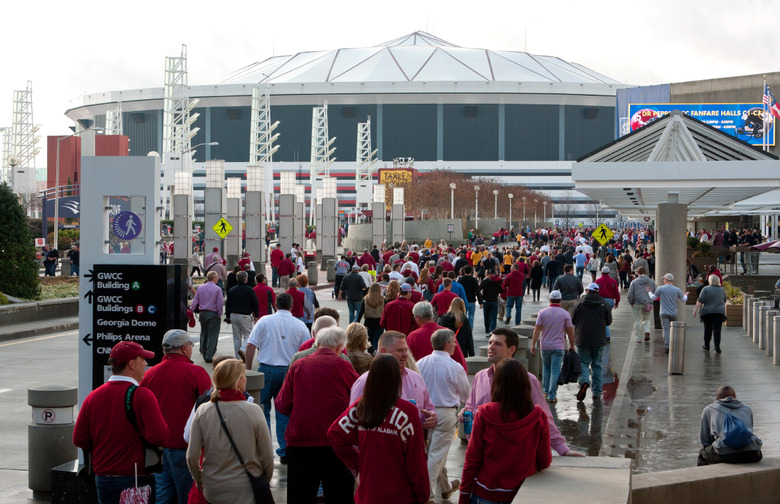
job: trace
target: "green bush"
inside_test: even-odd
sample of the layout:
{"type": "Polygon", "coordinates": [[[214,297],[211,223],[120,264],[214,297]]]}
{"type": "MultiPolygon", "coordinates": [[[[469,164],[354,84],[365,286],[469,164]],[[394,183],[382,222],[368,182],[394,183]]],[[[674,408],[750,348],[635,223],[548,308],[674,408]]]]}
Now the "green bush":
{"type": "MultiPolygon", "coordinates": [[[[58,232],[58,242],[57,247],[60,252],[70,250],[71,244],[80,242],[80,229],[65,229],[58,232]]],[[[47,236],[47,244],[53,244],[53,232],[50,232],[47,236]]],[[[62,258],[64,254],[60,254],[62,258]]]]}
{"type": "Polygon", "coordinates": [[[696,250],[698,246],[699,242],[698,238],[692,236],[687,238],[687,247],[691,249],[696,250]]]}
{"type": "Polygon", "coordinates": [[[700,253],[701,251],[701,256],[709,256],[712,248],[712,245],[708,242],[700,242],[698,245],[698,249],[700,253]]]}
{"type": "Polygon", "coordinates": [[[9,304],[9,300],[8,299],[1,291],[0,293],[0,306],[9,304]]]}
{"type": "Polygon", "coordinates": [[[16,297],[27,299],[37,299],[40,294],[40,279],[38,273],[38,264],[26,214],[17,197],[5,182],[0,187],[0,243],[0,255],[3,259],[4,268],[3,273],[0,277],[0,291],[16,297]]]}

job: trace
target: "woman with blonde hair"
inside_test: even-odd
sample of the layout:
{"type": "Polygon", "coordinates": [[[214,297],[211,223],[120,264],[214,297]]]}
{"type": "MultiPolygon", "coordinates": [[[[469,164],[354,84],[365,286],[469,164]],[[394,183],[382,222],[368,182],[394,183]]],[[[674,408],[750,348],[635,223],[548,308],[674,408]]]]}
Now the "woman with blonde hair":
{"type": "Polygon", "coordinates": [[[226,359],[214,368],[212,380],[214,385],[210,401],[198,408],[193,419],[186,459],[197,488],[202,489],[205,497],[211,504],[255,504],[253,487],[247,473],[261,479],[265,490],[266,502],[273,502],[268,482],[272,479],[274,462],[272,442],[263,412],[258,405],[246,401],[243,393],[246,387],[245,364],[238,359],[226,359]],[[202,449],[203,455],[202,469],[199,462],[202,449]]]}
{"type": "Polygon", "coordinates": [[[353,322],[346,328],[347,341],[346,346],[347,356],[356,372],[361,375],[368,370],[374,357],[366,351],[369,345],[368,340],[368,334],[366,327],[357,322],[353,322]]]}
{"type": "Polygon", "coordinates": [[[385,294],[385,304],[389,303],[397,299],[399,295],[400,291],[400,283],[396,280],[391,280],[387,287],[385,294]]]}
{"type": "MultiPolygon", "coordinates": [[[[369,336],[372,351],[377,349],[377,342],[384,330],[380,325],[381,318],[385,303],[385,299],[382,294],[381,285],[377,283],[373,283],[369,288],[367,293],[363,300],[362,308],[365,319],[364,324],[369,336]]],[[[359,315],[358,320],[361,320],[359,315]]]]}
{"type": "Polygon", "coordinates": [[[441,325],[455,332],[456,338],[465,357],[475,356],[473,337],[471,326],[468,320],[465,303],[462,298],[459,297],[452,300],[448,312],[443,315],[441,321],[441,325]]]}

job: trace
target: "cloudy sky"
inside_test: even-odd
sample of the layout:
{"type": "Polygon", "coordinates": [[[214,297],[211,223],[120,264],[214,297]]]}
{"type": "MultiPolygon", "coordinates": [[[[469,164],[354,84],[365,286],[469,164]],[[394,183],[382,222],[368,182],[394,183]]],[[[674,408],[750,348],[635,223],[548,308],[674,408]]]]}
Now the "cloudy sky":
{"type": "MultiPolygon", "coordinates": [[[[0,60],[0,127],[12,125],[13,92],[32,80],[35,122],[42,125],[41,135],[68,134],[71,123],[63,114],[72,98],[91,92],[163,86],[164,57],[179,55],[182,43],[188,46],[189,80],[191,85],[218,83],[230,71],[269,57],[311,50],[372,46],[418,30],[427,31],[458,46],[522,51],[554,56],[583,65],[619,81],[638,85],[664,83],[780,71],[780,29],[780,2],[768,0],[712,1],[678,0],[567,0],[532,2],[514,0],[471,2],[457,0],[370,2],[349,0],[276,2],[235,0],[178,2],[169,0],[122,2],[79,0],[64,2],[43,0],[36,2],[0,2],[0,60]]],[[[47,159],[39,154],[37,167],[44,167],[47,159]]]]}

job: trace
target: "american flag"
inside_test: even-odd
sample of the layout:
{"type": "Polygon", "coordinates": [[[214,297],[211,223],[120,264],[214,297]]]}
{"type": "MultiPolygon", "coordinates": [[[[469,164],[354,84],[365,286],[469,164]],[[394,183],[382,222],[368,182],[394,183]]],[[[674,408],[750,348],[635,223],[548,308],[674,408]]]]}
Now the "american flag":
{"type": "Polygon", "coordinates": [[[769,87],[765,86],[763,97],[763,104],[767,106],[772,115],[777,118],[780,118],[780,106],[773,96],[769,87]]]}

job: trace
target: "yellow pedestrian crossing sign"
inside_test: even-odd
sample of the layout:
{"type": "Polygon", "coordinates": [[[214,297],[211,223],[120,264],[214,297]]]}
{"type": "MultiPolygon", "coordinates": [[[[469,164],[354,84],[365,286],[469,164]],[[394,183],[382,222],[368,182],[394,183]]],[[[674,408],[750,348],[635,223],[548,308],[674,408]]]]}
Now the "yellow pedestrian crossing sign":
{"type": "Polygon", "coordinates": [[[595,229],[592,235],[601,245],[605,245],[614,235],[614,232],[608,228],[603,222],[600,226],[595,229]]]}
{"type": "Polygon", "coordinates": [[[213,226],[213,230],[219,235],[221,239],[225,239],[226,236],[233,230],[233,226],[224,218],[222,218],[213,226]]]}

